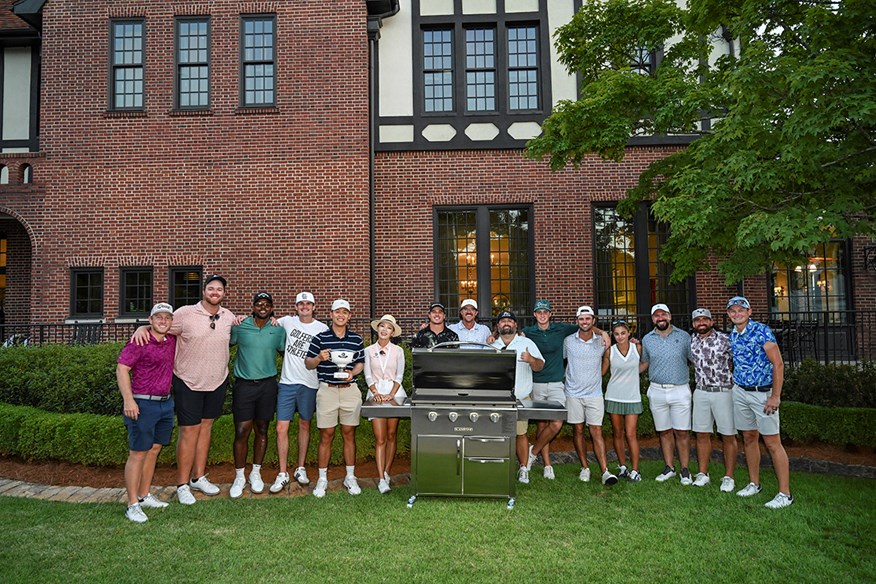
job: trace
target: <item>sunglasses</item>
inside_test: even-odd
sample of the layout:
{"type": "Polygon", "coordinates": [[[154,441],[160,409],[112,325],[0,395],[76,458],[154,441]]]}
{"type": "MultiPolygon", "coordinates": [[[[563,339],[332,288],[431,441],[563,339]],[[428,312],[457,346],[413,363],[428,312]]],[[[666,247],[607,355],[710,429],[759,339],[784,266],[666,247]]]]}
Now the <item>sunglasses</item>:
{"type": "Polygon", "coordinates": [[[216,321],[220,318],[220,314],[216,314],[209,317],[210,323],[210,328],[215,330],[216,326],[216,321]]]}

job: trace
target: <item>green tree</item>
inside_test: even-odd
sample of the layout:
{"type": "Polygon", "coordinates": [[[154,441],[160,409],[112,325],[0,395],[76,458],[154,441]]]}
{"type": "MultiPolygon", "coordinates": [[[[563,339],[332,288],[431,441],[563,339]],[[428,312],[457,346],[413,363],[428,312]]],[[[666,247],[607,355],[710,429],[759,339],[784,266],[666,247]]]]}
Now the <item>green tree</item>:
{"type": "Polygon", "coordinates": [[[537,160],[548,156],[552,169],[581,164],[592,154],[618,161],[623,158],[630,136],[645,134],[698,134],[691,145],[651,164],[619,208],[627,214],[642,200],[651,200],[654,216],[670,224],[671,233],[662,257],[674,265],[673,279],[677,281],[706,266],[711,252],[719,258],[718,268],[729,283],[763,271],[774,262],[792,263],[804,257],[816,244],[830,239],[874,234],[876,152],[876,10],[871,0],[824,1],[820,0],[689,0],[687,8],[677,6],[675,0],[586,0],[579,12],[554,35],[562,64],[581,77],[580,100],[561,102],[543,124],[543,134],[528,143],[526,155],[537,160]],[[662,59],[649,74],[641,74],[631,66],[639,49],[662,52],[662,59]]]}

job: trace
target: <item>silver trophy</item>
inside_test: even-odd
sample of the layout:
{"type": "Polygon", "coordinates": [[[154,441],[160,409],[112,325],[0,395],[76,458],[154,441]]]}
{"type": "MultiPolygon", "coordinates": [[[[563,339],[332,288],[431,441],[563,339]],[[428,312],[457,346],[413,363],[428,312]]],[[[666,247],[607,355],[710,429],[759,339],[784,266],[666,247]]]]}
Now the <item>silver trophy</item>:
{"type": "Polygon", "coordinates": [[[334,373],[334,379],[344,380],[348,379],[348,372],[345,371],[346,367],[350,365],[354,359],[354,351],[346,350],[331,350],[331,360],[340,370],[334,373]]]}

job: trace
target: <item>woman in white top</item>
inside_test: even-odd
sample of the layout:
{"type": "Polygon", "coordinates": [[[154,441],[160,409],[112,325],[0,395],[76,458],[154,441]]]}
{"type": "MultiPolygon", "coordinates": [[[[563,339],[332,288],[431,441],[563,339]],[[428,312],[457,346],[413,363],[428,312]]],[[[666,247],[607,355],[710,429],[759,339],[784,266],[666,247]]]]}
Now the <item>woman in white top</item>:
{"type": "MultiPolygon", "coordinates": [[[[405,361],[403,349],[391,342],[391,338],[400,336],[403,332],[392,315],[384,315],[381,319],[372,321],[371,325],[378,335],[377,342],[366,348],[364,374],[369,391],[367,400],[377,404],[385,403],[389,406],[402,404],[407,395],[401,385],[405,369],[405,361]]],[[[396,436],[399,418],[371,418],[375,439],[375,459],[379,478],[378,489],[382,494],[390,491],[390,471],[396,450],[396,436]]]]}
{"type": "Polygon", "coordinates": [[[639,415],[643,412],[640,387],[639,367],[640,357],[637,347],[630,342],[630,330],[626,322],[620,321],[612,324],[612,331],[615,341],[610,350],[604,353],[602,371],[604,376],[610,368],[611,376],[605,393],[605,411],[610,414],[613,430],[613,442],[619,465],[618,476],[634,482],[642,481],[638,469],[640,452],[637,436],[637,424],[639,415]],[[627,471],[624,443],[624,435],[630,448],[631,470],[627,471]]]}

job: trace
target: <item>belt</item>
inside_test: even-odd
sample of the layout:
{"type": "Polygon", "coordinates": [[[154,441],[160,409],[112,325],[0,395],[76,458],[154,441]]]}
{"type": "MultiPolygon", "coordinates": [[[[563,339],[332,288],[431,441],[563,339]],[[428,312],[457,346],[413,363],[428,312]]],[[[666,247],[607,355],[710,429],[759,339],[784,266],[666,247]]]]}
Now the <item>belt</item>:
{"type": "Polygon", "coordinates": [[[133,398],[138,400],[149,401],[157,401],[162,402],[171,399],[171,393],[163,396],[158,395],[140,394],[133,394],[133,398]]]}
{"type": "Polygon", "coordinates": [[[661,388],[667,389],[669,388],[682,387],[689,384],[664,384],[653,382],[652,381],[651,385],[661,388]]]}
{"type": "Polygon", "coordinates": [[[352,384],[351,383],[343,384],[335,384],[327,383],[328,386],[334,388],[347,388],[352,386],[352,384]]]}
{"type": "Polygon", "coordinates": [[[712,392],[714,393],[719,392],[724,392],[732,390],[732,386],[708,386],[702,385],[704,386],[697,386],[697,391],[712,392]]]}
{"type": "Polygon", "coordinates": [[[738,384],[736,385],[745,391],[752,392],[767,392],[772,390],[772,385],[752,386],[742,385],[738,384]]]}

